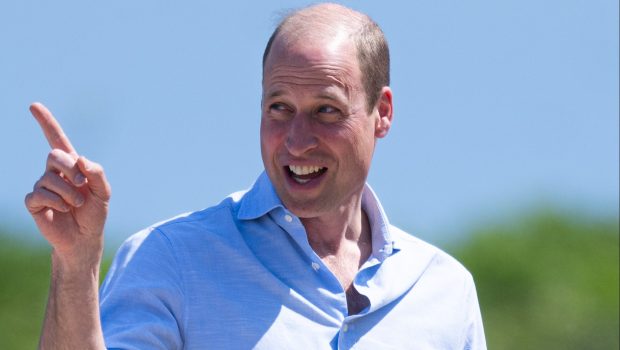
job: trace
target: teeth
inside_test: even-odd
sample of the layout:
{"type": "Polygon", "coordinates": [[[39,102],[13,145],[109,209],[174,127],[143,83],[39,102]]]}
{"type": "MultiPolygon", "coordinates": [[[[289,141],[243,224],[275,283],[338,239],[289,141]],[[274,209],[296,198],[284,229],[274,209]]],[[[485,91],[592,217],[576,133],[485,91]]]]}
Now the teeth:
{"type": "Polygon", "coordinates": [[[305,175],[317,172],[323,169],[322,167],[316,166],[304,166],[288,165],[289,169],[296,175],[305,175]]]}

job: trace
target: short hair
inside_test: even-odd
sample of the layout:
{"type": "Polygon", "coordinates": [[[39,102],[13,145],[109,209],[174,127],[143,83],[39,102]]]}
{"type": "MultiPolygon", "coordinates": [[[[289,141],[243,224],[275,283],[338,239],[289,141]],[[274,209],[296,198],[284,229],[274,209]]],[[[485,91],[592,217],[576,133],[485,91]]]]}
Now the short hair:
{"type": "Polygon", "coordinates": [[[307,34],[307,29],[312,28],[316,20],[329,16],[328,20],[334,20],[346,18],[343,22],[345,28],[350,32],[350,36],[355,45],[359,67],[361,71],[363,89],[366,96],[367,108],[370,112],[380,96],[381,89],[385,86],[389,86],[390,80],[390,63],[388,43],[382,30],[369,16],[337,4],[320,4],[294,11],[282,19],[270,37],[264,50],[262,64],[264,74],[265,63],[275,40],[283,31],[288,33],[287,25],[294,21],[296,25],[300,24],[306,28],[300,30],[307,34]],[[331,16],[325,14],[327,13],[334,14],[334,12],[340,12],[331,16]]]}

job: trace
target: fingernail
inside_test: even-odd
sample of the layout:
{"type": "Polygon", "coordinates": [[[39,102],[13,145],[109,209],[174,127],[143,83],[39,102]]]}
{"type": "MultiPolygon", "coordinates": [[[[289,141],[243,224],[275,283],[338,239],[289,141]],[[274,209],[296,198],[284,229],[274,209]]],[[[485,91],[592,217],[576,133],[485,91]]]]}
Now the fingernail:
{"type": "Polygon", "coordinates": [[[78,207],[82,206],[84,203],[84,198],[83,198],[80,196],[78,196],[75,200],[75,205],[78,207]]]}
{"type": "Polygon", "coordinates": [[[74,183],[77,185],[83,185],[86,180],[85,176],[83,174],[79,173],[75,176],[74,181],[74,183]]]}

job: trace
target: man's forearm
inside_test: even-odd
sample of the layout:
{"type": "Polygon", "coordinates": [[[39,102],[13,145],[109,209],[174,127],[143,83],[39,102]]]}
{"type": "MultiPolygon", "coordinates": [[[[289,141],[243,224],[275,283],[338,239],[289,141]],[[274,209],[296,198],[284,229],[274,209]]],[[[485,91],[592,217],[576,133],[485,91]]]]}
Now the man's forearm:
{"type": "Polygon", "coordinates": [[[39,347],[41,349],[105,349],[99,314],[99,305],[98,290],[100,261],[95,261],[84,264],[80,264],[65,261],[52,252],[52,270],[49,297],[39,347]]]}

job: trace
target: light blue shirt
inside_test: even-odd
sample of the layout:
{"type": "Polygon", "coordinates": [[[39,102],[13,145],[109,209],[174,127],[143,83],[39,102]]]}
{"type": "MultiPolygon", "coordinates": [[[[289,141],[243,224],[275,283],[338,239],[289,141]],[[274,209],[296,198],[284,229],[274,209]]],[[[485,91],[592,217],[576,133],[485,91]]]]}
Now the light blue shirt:
{"type": "Polygon", "coordinates": [[[354,281],[355,289],[369,299],[371,305],[357,315],[348,315],[345,292],[335,276],[314,252],[308,242],[305,230],[300,220],[283,206],[267,176],[264,172],[249,191],[232,194],[216,206],[181,216],[139,232],[127,240],[119,250],[100,292],[101,319],[107,347],[128,349],[486,349],[479,307],[472,277],[457,261],[438,249],[390,225],[377,198],[368,185],[364,189],[362,206],[369,219],[372,231],[372,254],[360,269],[354,281]]]}

